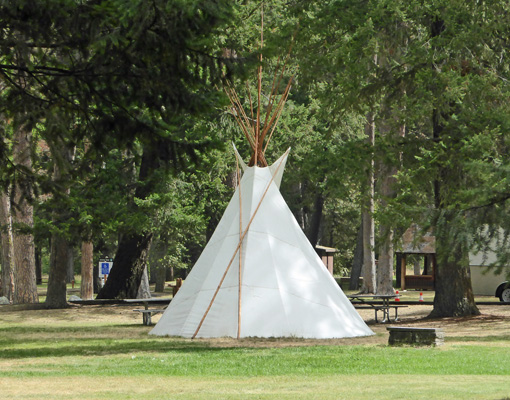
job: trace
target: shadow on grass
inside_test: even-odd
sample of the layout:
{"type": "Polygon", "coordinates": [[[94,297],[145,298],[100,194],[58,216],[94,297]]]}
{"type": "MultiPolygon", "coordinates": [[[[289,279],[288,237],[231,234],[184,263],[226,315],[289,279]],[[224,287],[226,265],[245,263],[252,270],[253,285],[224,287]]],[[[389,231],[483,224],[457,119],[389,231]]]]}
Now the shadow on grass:
{"type": "Polygon", "coordinates": [[[108,325],[106,326],[62,328],[54,327],[10,327],[0,328],[0,359],[12,359],[42,357],[93,356],[100,356],[141,352],[147,353],[156,352],[179,352],[188,353],[224,351],[229,348],[220,348],[210,347],[208,343],[192,342],[186,339],[172,338],[162,338],[147,336],[143,340],[139,337],[131,338],[123,336],[121,331],[127,329],[138,331],[145,336],[147,331],[138,325],[108,325]],[[119,332],[118,339],[111,336],[112,331],[119,332]],[[79,335],[92,335],[88,337],[79,337],[79,335]],[[31,334],[30,338],[22,337],[31,334]]]}
{"type": "Polygon", "coordinates": [[[486,343],[497,342],[501,342],[501,341],[510,343],[510,335],[500,335],[498,336],[495,335],[491,336],[460,336],[446,337],[444,341],[453,342],[475,342],[479,343],[482,342],[486,343]]]}
{"type": "Polygon", "coordinates": [[[133,340],[126,342],[120,342],[112,341],[98,344],[96,339],[91,340],[81,340],[79,344],[67,343],[63,345],[56,344],[52,347],[36,347],[25,349],[16,348],[0,350],[0,359],[16,359],[46,357],[90,356],[103,356],[125,354],[129,354],[134,352],[153,353],[169,352],[190,353],[190,354],[218,352],[226,350],[219,348],[212,348],[195,344],[174,341],[169,342],[154,340],[133,340]],[[87,344],[89,341],[94,343],[87,344]]]}

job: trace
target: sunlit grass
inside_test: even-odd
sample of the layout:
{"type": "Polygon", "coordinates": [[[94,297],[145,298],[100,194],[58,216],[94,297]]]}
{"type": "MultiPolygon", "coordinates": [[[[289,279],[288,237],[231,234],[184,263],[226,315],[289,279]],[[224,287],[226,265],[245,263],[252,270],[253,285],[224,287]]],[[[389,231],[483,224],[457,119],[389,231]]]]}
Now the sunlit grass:
{"type": "Polygon", "coordinates": [[[88,306],[57,310],[18,310],[14,307],[0,309],[0,399],[152,399],[351,399],[362,400],[406,398],[418,399],[482,399],[501,400],[510,396],[510,339],[510,321],[503,317],[482,319],[469,325],[455,324],[455,334],[447,335],[445,345],[440,347],[388,347],[385,326],[371,325],[377,333],[376,337],[345,341],[318,343],[296,339],[194,340],[147,336],[151,328],[142,325],[140,316],[127,306],[88,306]]]}
{"type": "MultiPolygon", "coordinates": [[[[0,364],[3,376],[19,377],[54,376],[97,376],[99,371],[106,376],[145,376],[149,375],[211,377],[257,377],[283,375],[307,376],[348,375],[382,375],[398,373],[410,375],[510,375],[510,347],[479,345],[454,345],[442,347],[391,347],[383,345],[333,346],[251,347],[217,347],[212,342],[170,338],[147,337],[147,330],[139,325],[119,325],[88,322],[80,326],[74,323],[64,324],[60,320],[58,326],[23,324],[19,326],[11,325],[0,327],[0,364]]],[[[502,337],[494,337],[492,341],[501,342],[502,337]]],[[[491,342],[491,337],[483,337],[484,342],[491,342]]],[[[463,338],[456,338],[457,344],[463,338]]]]}

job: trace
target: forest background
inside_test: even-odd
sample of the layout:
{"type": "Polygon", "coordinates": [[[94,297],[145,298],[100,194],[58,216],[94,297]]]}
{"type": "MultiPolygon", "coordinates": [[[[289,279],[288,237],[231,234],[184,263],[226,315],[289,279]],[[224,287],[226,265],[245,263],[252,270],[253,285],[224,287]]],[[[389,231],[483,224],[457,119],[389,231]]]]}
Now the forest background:
{"type": "MultiPolygon", "coordinates": [[[[147,270],[152,279],[161,282],[170,266],[176,274],[191,268],[212,233],[234,189],[236,169],[231,142],[248,158],[248,147],[223,90],[228,84],[236,88],[248,111],[251,98],[257,97],[256,72],[262,52],[263,92],[269,94],[277,66],[286,65],[282,82],[294,75],[292,88],[267,154],[270,162],[292,147],[281,191],[311,243],[337,248],[335,273],[347,273],[352,265],[357,242],[361,244],[365,292],[393,292],[394,246],[412,222],[436,235],[437,268],[434,313],[439,316],[477,314],[468,273],[468,252],[494,250],[499,254],[495,268],[503,268],[508,261],[509,138],[509,82],[510,6],[504,1],[465,2],[461,1],[336,0],[314,1],[227,1],[47,0],[43,1],[18,0],[0,3],[1,166],[2,294],[15,303],[38,303],[36,284],[43,271],[49,273],[47,307],[66,307],[66,284],[77,271],[86,277],[102,255],[114,256],[114,270],[98,298],[136,297],[147,270]],[[264,45],[261,50],[261,8],[264,16],[264,45]]],[[[90,296],[93,280],[91,275],[82,294],[90,296]]]]}

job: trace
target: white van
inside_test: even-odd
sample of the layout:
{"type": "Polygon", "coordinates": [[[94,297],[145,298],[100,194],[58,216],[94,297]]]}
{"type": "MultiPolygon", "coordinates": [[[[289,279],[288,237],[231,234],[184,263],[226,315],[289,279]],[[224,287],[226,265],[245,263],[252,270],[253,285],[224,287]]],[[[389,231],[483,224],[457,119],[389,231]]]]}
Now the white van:
{"type": "Polygon", "coordinates": [[[484,255],[479,253],[475,255],[470,254],[470,273],[473,291],[474,295],[493,295],[504,302],[510,302],[510,283],[507,279],[505,271],[498,274],[492,270],[488,270],[487,265],[489,265],[495,261],[495,254],[488,254],[484,258],[484,255]]]}

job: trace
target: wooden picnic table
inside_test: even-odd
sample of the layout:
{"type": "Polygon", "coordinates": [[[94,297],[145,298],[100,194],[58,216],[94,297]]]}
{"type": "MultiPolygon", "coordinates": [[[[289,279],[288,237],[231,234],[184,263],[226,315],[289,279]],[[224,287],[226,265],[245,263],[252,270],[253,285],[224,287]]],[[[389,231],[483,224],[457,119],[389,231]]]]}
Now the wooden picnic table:
{"type": "Polygon", "coordinates": [[[134,299],[125,299],[124,301],[128,303],[132,303],[141,304],[144,306],[144,309],[135,309],[132,311],[141,313],[143,318],[143,325],[151,325],[151,316],[159,313],[163,313],[168,305],[172,299],[165,299],[154,297],[156,298],[134,299]],[[156,309],[154,308],[149,308],[149,306],[155,304],[166,304],[164,307],[156,309]]]}
{"type": "Polygon", "coordinates": [[[395,312],[395,316],[394,321],[398,321],[398,308],[406,307],[408,306],[390,303],[390,301],[399,297],[396,294],[390,295],[362,294],[355,294],[347,296],[356,309],[373,309],[375,312],[375,321],[378,322],[378,311],[382,311],[383,315],[382,323],[391,322],[390,309],[394,308],[395,312]]]}

